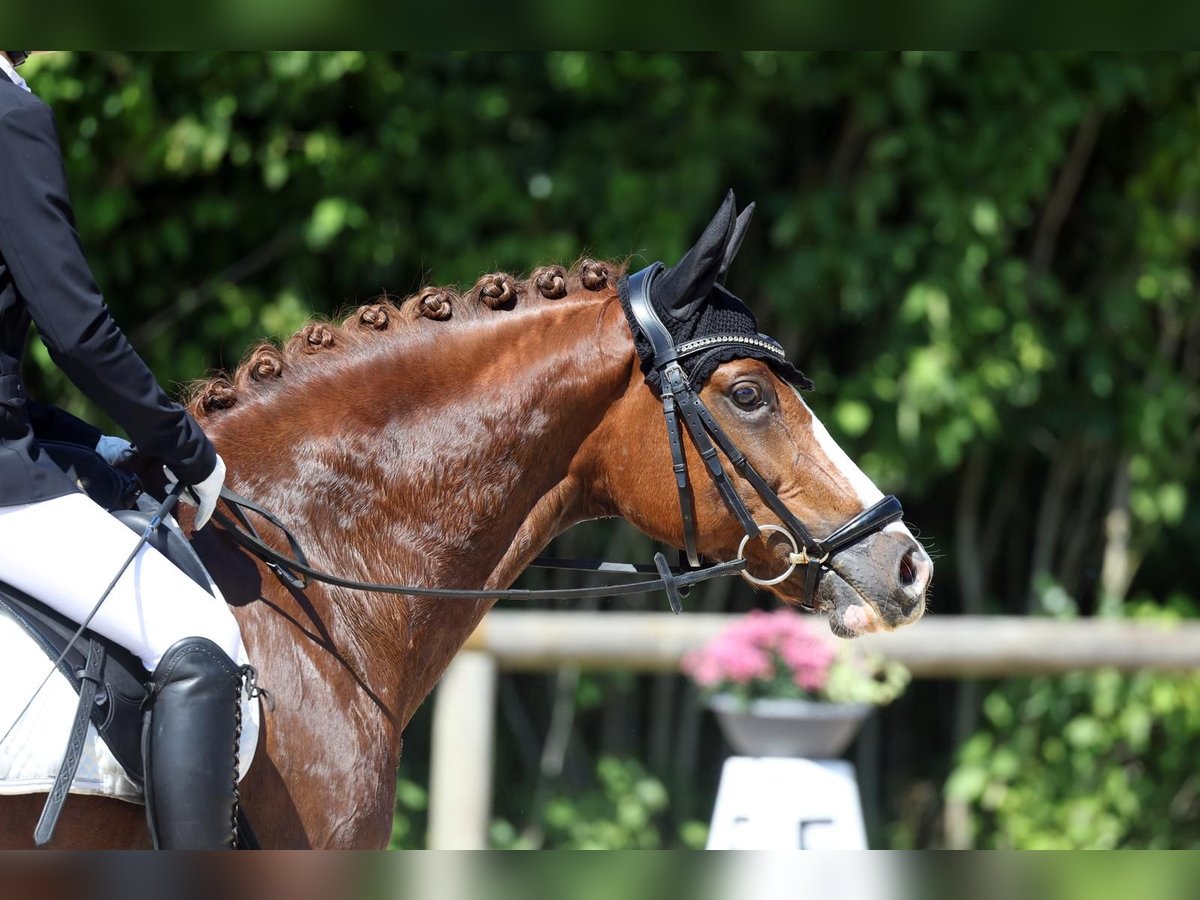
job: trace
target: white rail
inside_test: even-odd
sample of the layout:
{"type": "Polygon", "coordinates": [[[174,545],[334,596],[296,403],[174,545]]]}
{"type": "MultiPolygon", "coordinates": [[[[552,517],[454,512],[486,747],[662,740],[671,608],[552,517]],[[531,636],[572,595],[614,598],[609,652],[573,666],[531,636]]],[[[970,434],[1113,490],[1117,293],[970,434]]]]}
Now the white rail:
{"type": "MultiPolygon", "coordinates": [[[[1183,622],[1170,626],[1119,620],[1085,619],[1066,621],[1024,617],[932,616],[892,633],[871,635],[858,639],[861,644],[906,664],[917,677],[1003,677],[1015,675],[1050,674],[1109,666],[1128,671],[1139,669],[1185,669],[1200,667],[1200,622],[1183,622]]],[[[535,671],[573,664],[592,669],[631,669],[643,672],[676,672],[683,652],[701,645],[739,615],[699,614],[509,611],[490,612],[465,647],[493,655],[501,669],[535,671]]]]}

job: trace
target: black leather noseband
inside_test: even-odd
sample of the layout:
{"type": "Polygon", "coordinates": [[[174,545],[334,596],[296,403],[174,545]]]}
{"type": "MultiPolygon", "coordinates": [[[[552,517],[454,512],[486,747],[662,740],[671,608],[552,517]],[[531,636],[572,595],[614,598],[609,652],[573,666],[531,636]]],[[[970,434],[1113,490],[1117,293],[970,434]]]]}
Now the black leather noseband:
{"type": "Polygon", "coordinates": [[[889,494],[823,539],[818,541],[759,474],[715,420],[702,401],[679,361],[690,355],[749,343],[785,359],[783,348],[766,336],[714,335],[676,345],[652,304],[650,288],[664,266],[658,262],[628,277],[628,301],[636,323],[651,345],[653,353],[651,364],[660,377],[662,403],[683,525],[685,550],[690,566],[699,566],[695,529],[694,505],[680,429],[680,417],[726,507],[737,518],[746,536],[738,552],[741,558],[748,541],[758,538],[764,530],[779,531],[789,538],[793,547],[785,574],[769,580],[756,579],[743,569],[741,575],[756,586],[767,586],[787,579],[798,564],[805,567],[804,605],[812,609],[820,579],[837,554],[904,516],[899,499],[889,494]],[[757,524],[733,486],[720,461],[717,448],[781,521],[783,526],[757,524]]]}

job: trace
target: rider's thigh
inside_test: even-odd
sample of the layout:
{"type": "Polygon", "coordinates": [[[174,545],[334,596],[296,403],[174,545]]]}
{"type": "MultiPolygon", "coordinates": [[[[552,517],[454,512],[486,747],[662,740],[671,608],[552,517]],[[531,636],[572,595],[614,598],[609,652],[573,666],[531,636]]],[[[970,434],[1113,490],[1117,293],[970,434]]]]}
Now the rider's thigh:
{"type": "MultiPolygon", "coordinates": [[[[140,537],[81,493],[36,503],[0,508],[0,578],[78,622],[86,617],[140,537]]],[[[90,622],[91,629],[117,642],[138,656],[151,672],[167,649],[180,639],[197,636],[211,639],[236,661],[241,645],[239,626],[226,605],[202,589],[153,548],[143,548],[90,622]]]]}

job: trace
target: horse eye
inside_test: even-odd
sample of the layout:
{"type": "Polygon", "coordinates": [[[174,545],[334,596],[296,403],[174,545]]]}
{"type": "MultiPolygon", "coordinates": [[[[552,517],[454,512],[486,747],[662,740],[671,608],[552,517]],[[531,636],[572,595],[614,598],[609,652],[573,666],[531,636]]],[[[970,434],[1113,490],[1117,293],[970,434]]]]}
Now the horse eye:
{"type": "Polygon", "coordinates": [[[740,407],[744,409],[752,409],[760,405],[762,401],[762,392],[759,386],[755,384],[746,382],[740,384],[735,387],[731,394],[733,401],[740,407]]]}

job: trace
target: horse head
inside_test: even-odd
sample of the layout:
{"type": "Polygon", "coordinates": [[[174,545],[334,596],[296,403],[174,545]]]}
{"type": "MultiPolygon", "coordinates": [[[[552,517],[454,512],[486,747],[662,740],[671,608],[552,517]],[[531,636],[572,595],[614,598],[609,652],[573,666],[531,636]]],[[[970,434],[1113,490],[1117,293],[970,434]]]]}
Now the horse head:
{"type": "Polygon", "coordinates": [[[933,567],[927,552],[900,520],[899,503],[883,494],[835,442],[799,392],[813,386],[785,357],[778,343],[759,333],[753,314],[722,283],[749,224],[753,204],[737,216],[732,191],[698,241],[673,268],[652,267],[620,281],[621,298],[638,358],[627,390],[604,429],[606,446],[597,480],[614,510],[657,539],[688,550],[688,556],[725,560],[742,554],[748,562],[746,576],[790,604],[827,613],[833,633],[846,638],[911,623],[922,616],[933,567]]]}

